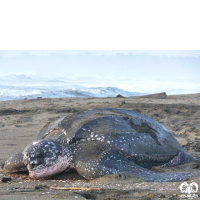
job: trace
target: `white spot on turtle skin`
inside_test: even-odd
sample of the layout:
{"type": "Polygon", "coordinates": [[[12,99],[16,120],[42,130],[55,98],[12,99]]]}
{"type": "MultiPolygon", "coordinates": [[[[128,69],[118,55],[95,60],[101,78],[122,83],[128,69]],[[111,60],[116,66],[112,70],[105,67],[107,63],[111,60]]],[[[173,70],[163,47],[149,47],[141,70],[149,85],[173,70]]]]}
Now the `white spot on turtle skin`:
{"type": "Polygon", "coordinates": [[[108,144],[110,144],[110,141],[107,141],[108,144]]]}
{"type": "Polygon", "coordinates": [[[115,119],[116,122],[121,124],[121,121],[116,118],[115,119]]]}
{"type": "Polygon", "coordinates": [[[36,141],[31,144],[35,145],[39,143],[39,142],[40,141],[36,141]]]}

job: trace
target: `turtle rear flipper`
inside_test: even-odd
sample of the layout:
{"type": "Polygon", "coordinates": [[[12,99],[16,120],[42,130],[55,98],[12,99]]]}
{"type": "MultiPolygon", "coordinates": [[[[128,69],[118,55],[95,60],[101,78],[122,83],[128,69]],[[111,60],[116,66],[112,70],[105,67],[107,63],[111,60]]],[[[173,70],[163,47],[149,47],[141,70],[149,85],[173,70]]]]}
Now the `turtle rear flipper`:
{"type": "MultiPolygon", "coordinates": [[[[92,179],[96,178],[101,177],[108,174],[118,174],[125,173],[128,175],[133,175],[137,177],[141,177],[144,180],[150,182],[166,182],[181,181],[189,178],[194,176],[193,174],[188,172],[172,173],[160,173],[151,171],[136,164],[133,161],[129,160],[117,151],[118,150],[112,149],[108,149],[99,154],[95,159],[93,155],[91,160],[91,150],[89,156],[84,155],[84,158],[79,157],[80,159],[76,161],[76,170],[77,170],[79,174],[88,179],[92,179]]],[[[83,151],[83,149],[80,150],[83,151]]],[[[87,144],[86,147],[87,149],[87,144]]]]}
{"type": "Polygon", "coordinates": [[[10,173],[22,171],[27,171],[26,165],[25,167],[23,160],[23,156],[22,153],[18,152],[14,154],[5,162],[4,169],[4,171],[10,173]]]}

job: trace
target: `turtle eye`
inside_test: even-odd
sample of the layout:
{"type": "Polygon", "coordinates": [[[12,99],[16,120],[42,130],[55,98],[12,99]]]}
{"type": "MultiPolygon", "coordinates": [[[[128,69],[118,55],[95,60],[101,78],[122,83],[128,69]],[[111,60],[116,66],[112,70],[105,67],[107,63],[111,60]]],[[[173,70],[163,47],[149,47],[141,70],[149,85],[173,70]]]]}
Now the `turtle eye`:
{"type": "Polygon", "coordinates": [[[33,152],[34,156],[35,157],[39,158],[42,157],[42,153],[40,149],[41,148],[35,148],[35,151],[33,152]]]}
{"type": "Polygon", "coordinates": [[[43,159],[41,158],[37,158],[37,163],[38,165],[43,163],[43,159]]]}
{"type": "Polygon", "coordinates": [[[42,154],[40,152],[39,154],[35,154],[34,157],[35,158],[42,158],[42,154]]]}
{"type": "Polygon", "coordinates": [[[43,160],[40,158],[36,158],[30,162],[30,165],[33,167],[37,166],[43,163],[43,160]]]}

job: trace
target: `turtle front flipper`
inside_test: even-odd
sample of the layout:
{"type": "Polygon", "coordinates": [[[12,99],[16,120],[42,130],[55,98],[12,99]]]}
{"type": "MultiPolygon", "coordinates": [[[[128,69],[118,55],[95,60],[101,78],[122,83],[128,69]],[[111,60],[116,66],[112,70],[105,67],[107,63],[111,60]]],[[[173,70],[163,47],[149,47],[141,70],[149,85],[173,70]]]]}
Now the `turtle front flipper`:
{"type": "Polygon", "coordinates": [[[23,160],[23,156],[22,153],[19,152],[14,154],[5,162],[4,168],[3,168],[5,172],[11,173],[16,172],[23,171],[27,171],[26,165],[25,167],[23,160]]]}
{"type": "Polygon", "coordinates": [[[92,179],[104,176],[104,175],[113,174],[118,174],[125,173],[128,175],[133,175],[137,177],[141,177],[144,180],[150,182],[166,182],[181,181],[189,178],[194,176],[193,174],[188,172],[172,173],[160,173],[151,171],[136,164],[133,161],[129,160],[117,151],[118,150],[112,149],[107,149],[103,151],[100,154],[96,155],[96,148],[97,147],[93,146],[93,151],[91,149],[87,151],[89,145],[85,145],[85,146],[81,148],[80,156],[77,157],[75,167],[79,174],[86,178],[87,179],[92,179]],[[85,155],[81,156],[81,151],[85,155]],[[91,152],[95,152],[94,153],[93,157],[91,152]],[[88,157],[87,155],[86,151],[87,152],[88,152],[88,157]],[[85,152],[84,150],[85,148],[86,150],[85,152]]]}

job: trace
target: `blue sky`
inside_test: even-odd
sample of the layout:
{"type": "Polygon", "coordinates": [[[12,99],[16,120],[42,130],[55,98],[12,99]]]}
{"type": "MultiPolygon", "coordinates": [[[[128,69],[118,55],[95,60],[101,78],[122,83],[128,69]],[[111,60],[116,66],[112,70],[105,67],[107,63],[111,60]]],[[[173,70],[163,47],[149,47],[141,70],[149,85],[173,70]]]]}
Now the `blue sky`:
{"type": "Polygon", "coordinates": [[[33,55],[46,56],[52,53],[59,54],[73,55],[77,55],[83,53],[91,52],[93,56],[94,55],[103,55],[101,54],[108,55],[114,55],[118,53],[122,53],[126,55],[131,52],[134,56],[136,54],[140,54],[147,53],[148,55],[155,56],[184,56],[182,57],[189,56],[196,57],[200,56],[200,50],[0,50],[0,55],[11,57],[12,56],[19,56],[24,52],[28,52],[33,55]]]}
{"type": "Polygon", "coordinates": [[[32,74],[44,77],[53,77],[82,78],[90,77],[91,78],[101,78],[102,80],[109,79],[129,79],[136,78],[149,79],[176,80],[184,80],[189,82],[194,81],[199,81],[200,69],[200,51],[122,51],[91,51],[85,50],[87,51],[0,51],[0,62],[1,74],[32,74]]]}

